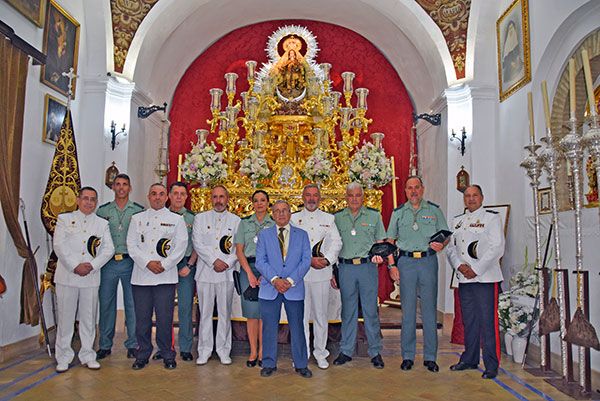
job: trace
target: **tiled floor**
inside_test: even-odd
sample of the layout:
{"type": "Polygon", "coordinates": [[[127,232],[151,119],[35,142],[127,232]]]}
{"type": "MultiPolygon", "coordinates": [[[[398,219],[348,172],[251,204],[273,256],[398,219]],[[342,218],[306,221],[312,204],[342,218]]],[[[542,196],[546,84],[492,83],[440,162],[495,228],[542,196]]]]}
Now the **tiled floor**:
{"type": "Polygon", "coordinates": [[[482,380],[480,371],[450,372],[448,366],[455,363],[462,348],[449,344],[448,337],[440,337],[439,363],[441,368],[439,373],[430,373],[423,366],[419,356],[412,371],[404,372],[399,369],[401,358],[399,354],[399,330],[384,330],[384,350],[385,370],[376,370],[371,366],[368,358],[357,358],[342,367],[331,366],[327,371],[320,370],[311,362],[314,377],[306,380],[295,374],[288,357],[280,359],[278,371],[271,378],[260,378],[258,368],[246,368],[244,356],[233,357],[234,365],[222,366],[217,359],[211,359],[206,366],[197,366],[192,362],[179,361],[177,369],[170,371],[164,369],[161,363],[153,362],[142,371],[133,371],[122,346],[113,348],[113,354],[101,362],[102,368],[97,372],[78,365],[63,374],[56,374],[54,361],[40,350],[0,365],[0,400],[151,400],[169,401],[180,400],[333,400],[462,400],[516,400],[572,400],[540,379],[529,375],[507,357],[503,357],[501,373],[496,380],[482,380]]]}

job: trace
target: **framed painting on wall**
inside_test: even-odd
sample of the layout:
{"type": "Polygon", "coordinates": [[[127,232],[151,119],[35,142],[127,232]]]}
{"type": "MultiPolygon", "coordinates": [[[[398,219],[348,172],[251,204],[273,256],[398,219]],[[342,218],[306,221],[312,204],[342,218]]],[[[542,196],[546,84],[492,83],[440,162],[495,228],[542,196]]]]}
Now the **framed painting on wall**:
{"type": "Polygon", "coordinates": [[[44,119],[42,141],[51,144],[55,146],[60,134],[61,127],[65,117],[67,108],[65,103],[58,99],[48,94],[45,95],[44,110],[44,119]]]}
{"type": "MultiPolygon", "coordinates": [[[[68,96],[68,87],[69,79],[61,74],[68,71],[72,67],[77,74],[78,48],[79,42],[80,24],[54,1],[50,0],[46,16],[46,22],[44,30],[43,52],[47,55],[47,63],[41,67],[41,82],[64,95],[68,96]]],[[[75,86],[76,80],[74,78],[72,88],[72,98],[75,98],[75,86]]]]}
{"type": "Polygon", "coordinates": [[[497,44],[498,73],[499,81],[499,93],[500,101],[503,101],[531,80],[530,49],[528,7],[528,0],[514,0],[508,8],[500,17],[496,22],[497,44]]]}
{"type": "Polygon", "coordinates": [[[12,6],[24,16],[31,21],[36,25],[41,28],[43,27],[47,0],[4,0],[12,6]]]}

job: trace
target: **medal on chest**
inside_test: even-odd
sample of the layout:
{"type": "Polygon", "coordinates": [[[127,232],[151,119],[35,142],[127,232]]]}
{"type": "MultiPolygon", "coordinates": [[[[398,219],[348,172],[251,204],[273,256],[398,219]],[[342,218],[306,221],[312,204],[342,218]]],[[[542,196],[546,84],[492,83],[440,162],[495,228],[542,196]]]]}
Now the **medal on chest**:
{"type": "Polygon", "coordinates": [[[412,226],[412,228],[414,231],[418,231],[419,227],[417,222],[415,221],[412,226]]]}
{"type": "Polygon", "coordinates": [[[352,228],[350,232],[352,236],[356,236],[357,232],[355,228],[352,228]]]}

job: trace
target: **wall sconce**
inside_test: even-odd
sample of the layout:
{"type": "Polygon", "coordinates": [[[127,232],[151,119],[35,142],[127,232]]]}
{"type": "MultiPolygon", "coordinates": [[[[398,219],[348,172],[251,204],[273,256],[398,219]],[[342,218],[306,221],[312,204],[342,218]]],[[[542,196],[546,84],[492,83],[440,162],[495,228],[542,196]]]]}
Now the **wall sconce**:
{"type": "Polygon", "coordinates": [[[111,134],[111,149],[114,151],[115,148],[118,143],[116,139],[119,135],[123,134],[123,136],[127,136],[127,132],[125,131],[126,127],[125,122],[123,125],[120,131],[116,133],[116,125],[115,121],[112,121],[110,130],[111,134]]]}
{"type": "Polygon", "coordinates": [[[466,146],[465,147],[467,137],[466,133],[466,129],[467,128],[463,127],[461,133],[461,138],[457,137],[456,133],[455,132],[453,128],[452,130],[452,134],[450,138],[450,141],[456,140],[460,142],[460,144],[457,149],[461,151],[461,156],[464,156],[465,152],[466,146]]]}

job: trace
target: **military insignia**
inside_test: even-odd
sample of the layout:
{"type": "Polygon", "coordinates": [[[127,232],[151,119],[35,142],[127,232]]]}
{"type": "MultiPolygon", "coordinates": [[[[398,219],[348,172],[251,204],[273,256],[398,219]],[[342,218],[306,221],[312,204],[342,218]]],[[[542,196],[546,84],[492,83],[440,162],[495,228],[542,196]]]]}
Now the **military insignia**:
{"type": "Polygon", "coordinates": [[[459,229],[462,225],[463,221],[462,220],[458,222],[458,223],[455,227],[455,229],[459,229]]]}
{"type": "Polygon", "coordinates": [[[160,223],[161,226],[170,227],[175,226],[175,224],[169,223],[160,223]]]}
{"type": "Polygon", "coordinates": [[[165,258],[168,256],[167,253],[170,249],[170,245],[171,239],[162,238],[160,239],[159,239],[156,246],[156,250],[158,255],[165,258]]]}
{"type": "Polygon", "coordinates": [[[469,244],[467,248],[467,252],[470,257],[474,259],[478,259],[477,250],[478,241],[474,241],[469,244]]]}
{"type": "Polygon", "coordinates": [[[315,257],[322,257],[324,256],[322,252],[321,253],[321,248],[323,244],[323,239],[322,239],[314,245],[312,249],[312,256],[315,257]]]}
{"type": "Polygon", "coordinates": [[[95,236],[90,236],[87,242],[87,250],[90,255],[95,258],[97,253],[97,249],[100,245],[101,244],[101,240],[99,237],[95,236]]]}
{"type": "Polygon", "coordinates": [[[224,236],[220,239],[219,243],[219,247],[222,253],[227,254],[231,254],[232,247],[233,245],[232,236],[228,235],[229,236],[224,236]]]}

